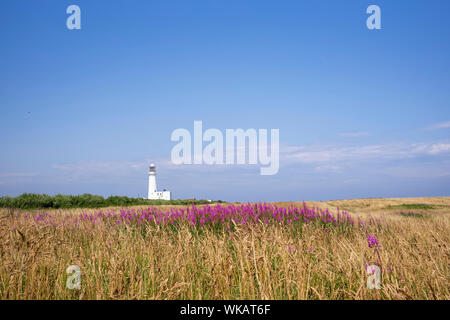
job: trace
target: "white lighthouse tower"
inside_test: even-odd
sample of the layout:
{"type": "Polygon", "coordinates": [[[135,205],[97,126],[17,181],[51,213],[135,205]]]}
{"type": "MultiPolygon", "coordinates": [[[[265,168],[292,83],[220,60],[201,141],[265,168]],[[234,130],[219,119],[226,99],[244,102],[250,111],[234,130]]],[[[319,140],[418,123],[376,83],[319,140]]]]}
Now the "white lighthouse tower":
{"type": "Polygon", "coordinates": [[[159,192],[157,191],[156,176],[156,168],[154,164],[151,164],[149,168],[149,172],[148,193],[148,199],[153,199],[171,200],[171,192],[169,191],[165,191],[159,192]]]}

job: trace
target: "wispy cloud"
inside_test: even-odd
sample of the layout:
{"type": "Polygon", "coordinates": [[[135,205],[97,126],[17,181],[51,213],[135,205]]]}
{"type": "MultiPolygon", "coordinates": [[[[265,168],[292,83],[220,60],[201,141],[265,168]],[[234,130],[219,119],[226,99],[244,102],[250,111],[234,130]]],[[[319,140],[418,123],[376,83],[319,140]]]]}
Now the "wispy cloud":
{"type": "Polygon", "coordinates": [[[435,178],[450,177],[450,161],[444,161],[438,165],[433,162],[429,162],[411,163],[407,165],[400,163],[393,163],[390,165],[377,169],[378,174],[386,174],[393,177],[399,177],[411,179],[416,178],[435,178]]]}
{"type": "Polygon", "coordinates": [[[334,172],[339,172],[341,168],[339,166],[333,165],[322,165],[314,168],[314,171],[319,173],[334,172]]]}
{"type": "Polygon", "coordinates": [[[431,146],[428,152],[430,154],[434,155],[450,151],[450,144],[441,143],[439,144],[435,144],[431,146]]]}
{"type": "Polygon", "coordinates": [[[368,136],[369,134],[369,132],[363,131],[360,131],[356,132],[344,132],[339,134],[340,136],[345,137],[355,137],[368,136]]]}
{"type": "Polygon", "coordinates": [[[182,174],[185,176],[193,174],[196,172],[219,172],[229,169],[230,166],[222,165],[174,165],[169,158],[154,158],[150,159],[144,159],[140,161],[86,161],[71,163],[55,164],[51,167],[56,170],[55,179],[61,182],[71,182],[75,181],[96,182],[121,181],[121,179],[126,179],[143,177],[147,174],[150,163],[155,163],[159,172],[164,172],[164,175],[178,175],[182,174]]]}
{"type": "Polygon", "coordinates": [[[30,172],[2,172],[4,173],[0,173],[0,185],[11,185],[19,183],[27,182],[32,181],[32,177],[38,176],[38,173],[30,172]]]}
{"type": "Polygon", "coordinates": [[[450,144],[444,143],[424,143],[414,144],[398,143],[396,144],[387,144],[345,147],[321,146],[314,146],[306,147],[297,150],[291,147],[282,150],[280,164],[286,163],[306,163],[317,164],[329,162],[348,161],[348,162],[361,161],[373,159],[381,160],[386,159],[401,159],[410,158],[422,155],[436,155],[450,151],[450,144]]]}
{"type": "Polygon", "coordinates": [[[426,130],[435,130],[447,128],[450,128],[450,121],[446,121],[448,122],[443,122],[434,124],[426,128],[426,130]]]}
{"type": "MultiPolygon", "coordinates": [[[[312,165],[311,170],[318,173],[325,172],[340,172],[351,167],[355,164],[370,161],[382,161],[410,159],[421,156],[431,156],[436,157],[441,154],[450,153],[450,143],[418,143],[414,144],[400,143],[339,147],[326,145],[306,146],[299,146],[285,145],[280,148],[280,166],[300,165],[312,165]]],[[[82,180],[86,181],[99,180],[116,180],[126,177],[139,177],[146,174],[149,164],[154,162],[157,166],[166,176],[193,175],[200,173],[204,174],[226,172],[245,169],[257,170],[260,166],[250,165],[174,165],[169,158],[155,158],[138,161],[124,161],[84,162],[60,164],[56,164],[52,167],[58,170],[58,179],[66,181],[82,180]]],[[[239,175],[243,175],[244,171],[240,171],[239,175]]],[[[22,176],[27,175],[22,172],[22,176]]]]}
{"type": "Polygon", "coordinates": [[[19,178],[28,177],[32,177],[37,175],[37,173],[25,172],[8,172],[6,173],[0,173],[0,178],[19,178]]]}
{"type": "Polygon", "coordinates": [[[85,180],[89,181],[98,180],[112,180],[124,177],[129,177],[140,172],[145,172],[147,164],[143,161],[132,162],[130,161],[91,161],[87,162],[68,163],[60,164],[56,164],[52,165],[53,168],[58,170],[58,180],[68,182],[78,180],[85,180]]]}

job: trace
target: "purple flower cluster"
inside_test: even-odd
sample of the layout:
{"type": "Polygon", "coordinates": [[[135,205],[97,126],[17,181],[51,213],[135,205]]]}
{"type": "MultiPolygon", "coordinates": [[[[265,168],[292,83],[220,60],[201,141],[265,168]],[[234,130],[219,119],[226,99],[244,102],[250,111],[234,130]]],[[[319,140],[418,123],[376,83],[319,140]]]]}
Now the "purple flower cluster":
{"type": "MultiPolygon", "coordinates": [[[[140,226],[145,224],[170,225],[176,227],[182,223],[187,223],[191,226],[209,226],[224,225],[228,231],[232,225],[244,225],[261,223],[266,224],[276,223],[291,224],[296,222],[305,224],[314,223],[321,225],[325,228],[344,226],[353,226],[354,220],[347,212],[338,210],[336,215],[329,212],[329,210],[314,207],[310,208],[305,203],[299,207],[292,206],[286,207],[279,207],[275,204],[259,203],[249,204],[230,204],[226,205],[218,204],[213,206],[207,205],[198,207],[194,205],[184,208],[171,208],[167,210],[162,210],[158,207],[140,208],[128,208],[93,211],[77,215],[66,215],[63,224],[68,225],[89,222],[93,224],[102,223],[111,223],[117,225],[123,224],[140,226]]],[[[25,215],[32,218],[38,223],[45,222],[52,224],[53,220],[51,215],[44,213],[25,215]]]]}
{"type": "Polygon", "coordinates": [[[197,207],[193,205],[184,209],[177,209],[173,208],[167,211],[162,211],[154,207],[141,210],[120,210],[120,215],[119,219],[124,223],[136,222],[138,225],[147,221],[162,225],[172,224],[176,225],[182,222],[186,221],[192,226],[216,225],[218,224],[227,225],[234,224],[241,225],[262,223],[267,224],[278,222],[287,224],[291,224],[297,221],[305,223],[318,222],[325,225],[353,225],[353,219],[345,212],[338,212],[336,216],[330,213],[328,209],[308,208],[305,203],[301,208],[291,206],[286,208],[275,205],[263,203],[250,204],[233,205],[224,205],[218,204],[214,206],[207,206],[197,207]]]}
{"type": "Polygon", "coordinates": [[[371,248],[377,247],[381,247],[381,246],[378,241],[374,236],[368,236],[367,240],[368,242],[368,246],[371,248]]]}

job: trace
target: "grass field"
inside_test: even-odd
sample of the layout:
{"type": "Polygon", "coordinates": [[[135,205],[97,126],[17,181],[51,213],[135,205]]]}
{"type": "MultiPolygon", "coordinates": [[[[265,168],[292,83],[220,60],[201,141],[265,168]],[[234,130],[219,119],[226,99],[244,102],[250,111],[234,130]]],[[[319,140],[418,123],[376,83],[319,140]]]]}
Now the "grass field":
{"type": "Polygon", "coordinates": [[[328,218],[311,218],[292,207],[302,208],[303,203],[277,203],[278,208],[291,208],[285,213],[280,209],[255,210],[251,205],[242,210],[258,214],[258,219],[245,213],[226,215],[224,209],[216,210],[214,215],[199,214],[195,223],[188,219],[176,218],[166,222],[160,213],[171,209],[180,216],[185,213],[182,206],[160,207],[157,212],[147,207],[21,211],[4,208],[0,213],[0,299],[450,299],[450,197],[435,198],[375,199],[341,200],[321,202],[307,202],[308,208],[329,208],[328,218]],[[378,265],[381,269],[381,289],[367,289],[367,265],[378,265]],[[80,266],[81,274],[81,286],[80,290],[66,288],[66,282],[69,276],[65,269],[72,265],[80,266]],[[348,212],[354,220],[343,219],[337,207],[348,212]],[[369,245],[368,237],[378,240],[379,245],[369,245]],[[294,220],[289,212],[297,212],[294,220]]]}

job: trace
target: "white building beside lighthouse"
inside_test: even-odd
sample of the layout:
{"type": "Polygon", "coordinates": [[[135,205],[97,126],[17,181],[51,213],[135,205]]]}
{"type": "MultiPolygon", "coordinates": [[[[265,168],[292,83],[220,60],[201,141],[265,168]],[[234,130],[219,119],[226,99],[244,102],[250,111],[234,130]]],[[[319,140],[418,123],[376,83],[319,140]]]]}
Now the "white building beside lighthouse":
{"type": "Polygon", "coordinates": [[[152,199],[153,200],[158,199],[167,200],[171,200],[171,192],[169,191],[157,191],[156,176],[156,168],[154,164],[151,164],[149,168],[149,172],[148,193],[148,199],[152,199]]]}

